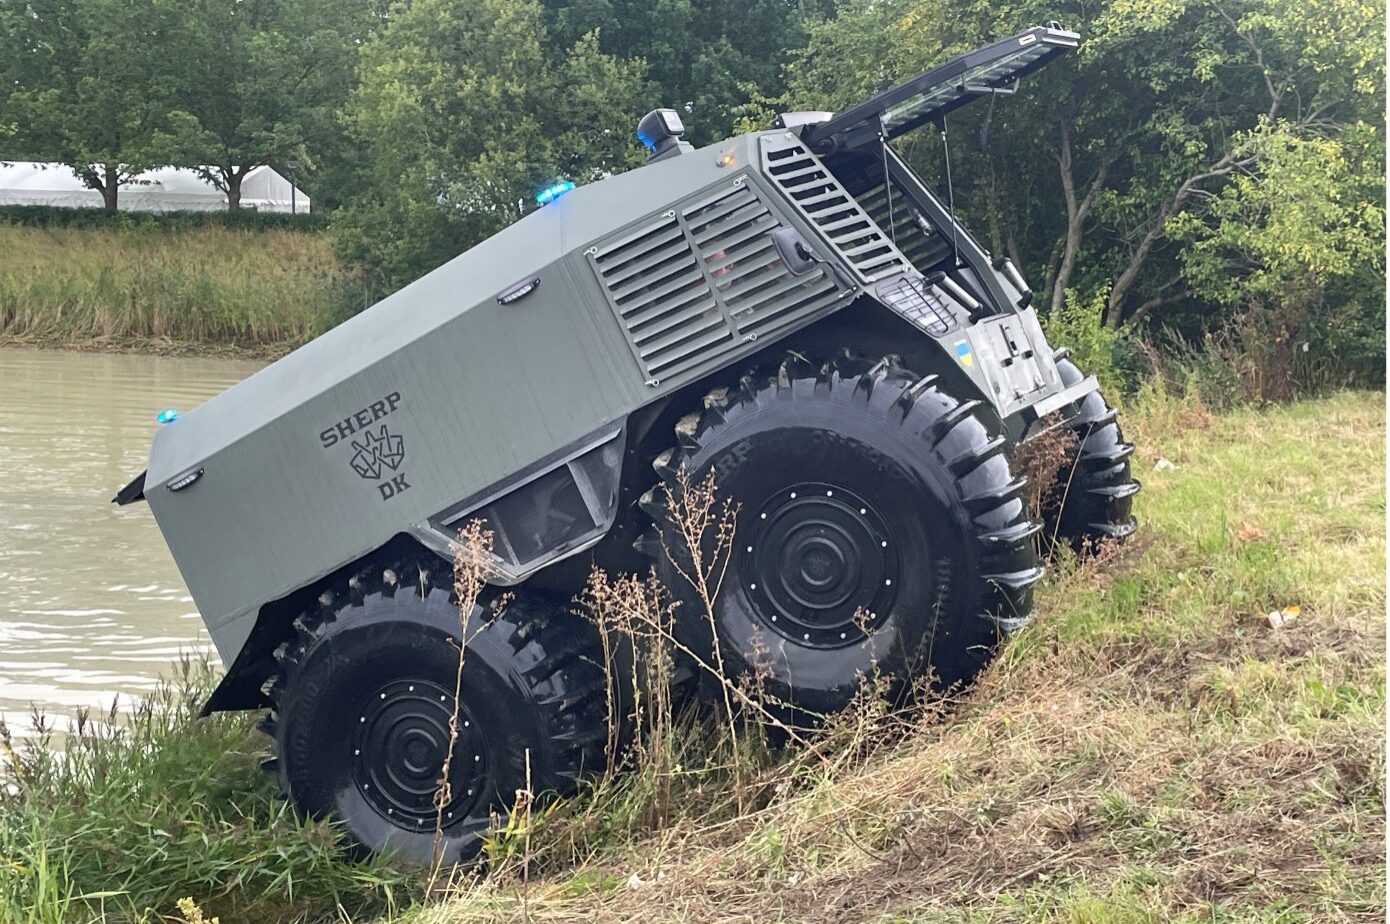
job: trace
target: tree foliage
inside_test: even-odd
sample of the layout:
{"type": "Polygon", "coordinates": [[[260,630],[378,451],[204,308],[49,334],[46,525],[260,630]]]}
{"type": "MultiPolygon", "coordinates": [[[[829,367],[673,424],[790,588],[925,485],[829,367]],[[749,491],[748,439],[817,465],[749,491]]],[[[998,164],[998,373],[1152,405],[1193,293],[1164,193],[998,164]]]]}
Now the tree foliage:
{"type": "Polygon", "coordinates": [[[1188,340],[1240,318],[1322,338],[1330,354],[1371,367],[1383,356],[1385,119],[1384,0],[665,0],[148,0],[18,0],[0,5],[0,156],[64,162],[114,206],[120,183],[152,165],[198,166],[235,201],[241,176],[262,163],[287,171],[330,209],[340,250],[393,289],[521,216],[537,187],[561,177],[585,183],[641,162],[632,131],[640,114],[659,104],[679,109],[695,144],[762,127],[782,108],[840,109],[950,56],[1024,28],[1057,19],[1082,35],[1082,48],[1025,81],[1019,94],[954,113],[946,138],[925,130],[899,144],[914,167],[939,182],[950,159],[956,207],[992,251],[1009,256],[1039,291],[1038,305],[1069,331],[1088,318],[1109,330],[1096,344],[1122,344],[1127,330],[1173,330],[1188,340]]]}
{"type": "Polygon", "coordinates": [[[361,196],[349,207],[340,225],[346,251],[378,272],[387,286],[400,285],[514,221],[530,205],[535,191],[559,177],[585,183],[641,162],[631,115],[650,103],[641,61],[623,61],[601,52],[597,35],[588,33],[566,48],[548,44],[540,5],[532,0],[416,0],[394,8],[385,26],[361,51],[359,80],[345,115],[368,165],[361,196]]]}
{"type": "MultiPolygon", "coordinates": [[[[808,47],[793,67],[792,98],[798,105],[841,105],[922,69],[930,62],[1027,26],[1056,18],[1083,35],[1082,49],[1036,76],[991,118],[988,149],[969,145],[982,117],[981,105],[953,120],[955,197],[995,250],[1004,252],[1042,284],[1045,306],[1059,312],[1072,291],[1088,305],[1100,294],[1105,323],[1112,328],[1145,322],[1199,326],[1233,303],[1229,290],[1273,283],[1264,265],[1275,237],[1310,261],[1368,251],[1343,233],[1363,234],[1383,242],[1383,225],[1364,192],[1384,184],[1384,6],[1359,0],[1103,0],[1099,3],[945,3],[940,0],[847,0],[837,15],[814,26],[808,47]],[[1338,179],[1300,183],[1282,200],[1297,197],[1308,223],[1276,203],[1295,154],[1341,168],[1338,179]],[[1263,208],[1260,233],[1237,234],[1242,212],[1263,208]],[[1217,293],[1211,284],[1213,260],[1224,261],[1226,291],[1217,293]],[[1339,161],[1335,152],[1353,134],[1359,155],[1339,161]]],[[[930,136],[907,143],[908,154],[925,172],[939,172],[942,147],[930,136]]],[[[1299,278],[1323,286],[1332,280],[1325,270],[1299,278]]],[[[1294,271],[1286,259],[1275,276],[1294,271]]]]}
{"type": "Polygon", "coordinates": [[[115,210],[120,186],[136,174],[168,161],[171,138],[191,120],[179,107],[178,86],[162,63],[161,47],[176,33],[179,16],[174,0],[161,0],[139,5],[116,0],[30,0],[24,4],[0,6],[0,124],[9,126],[9,148],[21,159],[52,160],[67,164],[87,186],[102,192],[108,210],[115,210]]]}
{"type": "Polygon", "coordinates": [[[230,209],[239,208],[241,183],[247,173],[261,165],[276,163],[299,179],[312,167],[325,136],[335,133],[334,119],[352,84],[355,50],[377,21],[365,0],[193,0],[183,7],[182,21],[168,65],[180,107],[193,117],[182,122],[171,152],[181,164],[198,165],[200,174],[228,195],[230,209]]]}
{"type": "Polygon", "coordinates": [[[834,5],[826,0],[545,0],[546,18],[554,41],[565,48],[590,32],[599,34],[602,51],[623,59],[646,61],[657,104],[679,110],[687,123],[687,139],[698,145],[716,141],[730,135],[745,107],[757,98],[780,96],[785,90],[783,68],[792,53],[804,44],[808,17],[830,13],[834,5]]]}
{"type": "Polygon", "coordinates": [[[228,195],[232,209],[239,204],[241,179],[257,166],[300,159],[311,165],[317,150],[330,145],[338,133],[334,117],[351,85],[356,46],[375,21],[365,0],[158,0],[138,4],[120,0],[26,0],[0,5],[0,138],[8,137],[5,156],[65,163],[90,187],[103,192],[108,210],[116,209],[120,187],[151,167],[171,164],[196,168],[228,195]]]}

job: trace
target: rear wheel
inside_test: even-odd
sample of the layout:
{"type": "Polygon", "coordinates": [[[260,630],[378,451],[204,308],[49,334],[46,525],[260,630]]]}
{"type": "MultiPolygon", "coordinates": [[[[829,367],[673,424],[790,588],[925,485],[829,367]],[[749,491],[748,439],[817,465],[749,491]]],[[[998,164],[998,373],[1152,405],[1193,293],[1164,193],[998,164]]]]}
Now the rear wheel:
{"type": "Polygon", "coordinates": [[[271,688],[276,709],[266,729],[275,736],[281,785],[300,812],[315,818],[335,817],[358,851],[389,852],[415,862],[457,862],[475,853],[498,812],[504,816],[524,788],[538,795],[571,792],[583,774],[603,768],[606,737],[604,683],[590,627],[539,595],[518,593],[497,616],[475,606],[464,633],[446,564],[375,569],[322,596],[320,608],[296,621],[296,638],[276,652],[283,669],[271,688]],[[442,787],[445,758],[455,730],[446,788],[442,787]],[[459,638],[466,637],[462,673],[458,674],[459,638]]]}
{"type": "Polygon", "coordinates": [[[769,695],[800,713],[824,714],[845,707],[865,678],[879,672],[900,692],[915,677],[931,669],[944,686],[967,680],[978,671],[1002,636],[1025,623],[1031,610],[1031,587],[1041,574],[1031,538],[1039,527],[1028,519],[1020,496],[1026,482],[1011,475],[1002,437],[992,437],[972,414],[977,402],[959,402],[935,385],[935,376],[917,377],[891,357],[874,363],[848,357],[817,367],[789,360],[772,376],[744,378],[737,387],[710,394],[703,410],[680,421],[677,447],[657,457],[656,469],[673,491],[680,468],[697,484],[713,471],[718,494],[739,504],[731,553],[711,621],[679,567],[689,563],[656,488],[643,497],[643,507],[657,520],[660,540],[641,544],[656,554],[658,574],[679,602],[677,630],[686,646],[712,664],[716,636],[729,680],[748,673],[760,677],[769,695]]]}
{"type": "MultiPolygon", "coordinates": [[[[1056,481],[1043,501],[1046,536],[1051,544],[1069,545],[1078,552],[1094,552],[1104,540],[1123,541],[1135,531],[1136,521],[1132,513],[1132,498],[1140,489],[1140,483],[1132,477],[1129,460],[1135,447],[1124,440],[1117,418],[1117,412],[1098,391],[1092,391],[1081,401],[1078,415],[1068,424],[1076,442],[1076,448],[1059,470],[1056,481]]],[[[1056,353],[1058,370],[1064,385],[1069,387],[1083,380],[1084,374],[1068,357],[1064,348],[1056,353]]]]}

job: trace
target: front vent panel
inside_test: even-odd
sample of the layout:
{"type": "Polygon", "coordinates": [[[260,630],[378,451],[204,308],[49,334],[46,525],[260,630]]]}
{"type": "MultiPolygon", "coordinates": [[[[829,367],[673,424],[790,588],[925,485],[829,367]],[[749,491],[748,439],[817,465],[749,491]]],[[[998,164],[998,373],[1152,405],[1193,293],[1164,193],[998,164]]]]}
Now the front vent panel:
{"type": "Polygon", "coordinates": [[[865,280],[872,282],[909,269],[908,261],[870,216],[820,161],[793,135],[762,135],[760,146],[764,172],[784,191],[789,199],[825,236],[865,280]]]}
{"type": "Polygon", "coordinates": [[[588,256],[649,384],[654,385],[701,366],[741,343],[779,330],[832,306],[841,294],[836,283],[821,266],[800,276],[793,275],[782,261],[770,235],[781,224],[756,192],[741,176],[729,184],[689,202],[589,251],[588,256]]]}

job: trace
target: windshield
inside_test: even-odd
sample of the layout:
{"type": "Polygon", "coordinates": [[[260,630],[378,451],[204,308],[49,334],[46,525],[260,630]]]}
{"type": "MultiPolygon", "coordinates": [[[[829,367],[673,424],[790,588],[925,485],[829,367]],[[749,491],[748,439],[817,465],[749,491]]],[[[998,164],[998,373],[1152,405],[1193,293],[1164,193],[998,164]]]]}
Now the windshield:
{"type": "Polygon", "coordinates": [[[826,121],[806,127],[801,136],[817,153],[871,146],[880,138],[892,139],[994,90],[1010,88],[1019,80],[1079,44],[1079,35],[1056,28],[1039,26],[956,57],[842,111],[826,121]]]}
{"type": "Polygon", "coordinates": [[[883,110],[881,118],[885,132],[890,138],[906,127],[914,127],[939,110],[948,108],[945,104],[972,93],[1001,87],[1016,80],[1018,72],[1050,51],[1049,45],[1034,42],[1005,57],[983,63],[967,69],[955,80],[929,88],[883,110]]]}

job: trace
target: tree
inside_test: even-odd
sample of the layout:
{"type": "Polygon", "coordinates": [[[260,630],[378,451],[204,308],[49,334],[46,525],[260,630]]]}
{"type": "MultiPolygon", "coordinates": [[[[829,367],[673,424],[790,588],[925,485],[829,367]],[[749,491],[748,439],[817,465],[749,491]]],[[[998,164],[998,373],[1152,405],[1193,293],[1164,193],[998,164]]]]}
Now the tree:
{"type": "MultiPolygon", "coordinates": [[[[1362,181],[1355,171],[1355,155],[1338,139],[1305,136],[1283,123],[1267,123],[1236,138],[1235,159],[1253,166],[1238,173],[1218,192],[1173,218],[1167,232],[1170,238],[1187,243],[1181,256],[1188,285],[1214,303],[1250,305],[1317,292],[1335,280],[1352,276],[1368,265],[1379,273],[1383,267],[1384,250],[1381,231],[1386,217],[1380,200],[1383,189],[1362,181]]],[[[1364,138],[1371,126],[1362,125],[1360,133],[1364,138]]]]}
{"type": "Polygon", "coordinates": [[[174,82],[165,67],[164,46],[177,27],[177,6],[170,0],[137,5],[119,0],[33,0],[20,7],[7,7],[0,22],[0,70],[6,91],[0,123],[13,125],[13,145],[22,157],[65,163],[87,186],[101,192],[107,211],[116,211],[120,186],[152,167],[170,162],[173,136],[192,120],[174,104],[174,82]]]}
{"type": "Polygon", "coordinates": [[[368,164],[362,193],[339,219],[339,238],[344,254],[369,266],[389,288],[407,282],[517,219],[538,188],[560,177],[587,183],[642,161],[631,127],[649,102],[641,62],[622,61],[600,52],[598,37],[586,34],[569,48],[550,48],[536,0],[418,0],[395,9],[383,29],[365,44],[360,61],[360,80],[345,110],[348,124],[368,164]]]}
{"type": "Polygon", "coordinates": [[[1376,367],[1383,371],[1384,345],[1383,313],[1385,260],[1383,186],[1372,179],[1377,165],[1383,176],[1383,152],[1370,125],[1350,126],[1342,139],[1308,135],[1282,123],[1265,123],[1235,139],[1236,160],[1251,165],[1241,169],[1214,195],[1201,197],[1169,221],[1165,234],[1182,245],[1180,260],[1184,282],[1195,295],[1238,314],[1241,328],[1264,341],[1257,350],[1245,350],[1265,359],[1264,366],[1288,371],[1308,352],[1325,367],[1355,372],[1363,379],[1376,380],[1376,367]]]}
{"type": "MultiPolygon", "coordinates": [[[[993,117],[987,151],[953,145],[956,201],[987,236],[988,242],[1042,282],[1043,305],[1058,311],[1073,290],[1088,304],[1101,293],[1105,323],[1113,328],[1142,321],[1161,309],[1211,297],[1188,280],[1183,251],[1194,244],[1190,221],[1220,218],[1199,208],[1244,172],[1255,171],[1270,149],[1248,143],[1260,126],[1279,124],[1283,134],[1302,139],[1337,136],[1355,123],[1383,126],[1384,6],[1355,0],[1162,0],[1103,0],[1099,3],[971,2],[946,4],[940,0],[850,0],[834,19],[814,25],[810,44],[793,68],[793,96],[800,105],[842,105],[968,47],[1057,17],[1084,37],[1081,49],[1033,78],[993,117]]],[[[905,147],[916,165],[932,172],[943,154],[932,138],[919,138],[905,147]]],[[[985,107],[980,104],[952,118],[952,137],[970,139],[985,107]]]]}
{"type": "Polygon", "coordinates": [[[195,118],[185,121],[177,146],[181,159],[227,195],[229,210],[240,208],[242,181],[250,171],[262,165],[292,161],[311,165],[337,110],[343,105],[351,88],[356,49],[378,21],[367,0],[199,0],[184,7],[183,26],[167,48],[179,88],[179,105],[195,118]]]}
{"type": "Polygon", "coordinates": [[[718,141],[731,133],[744,106],[759,97],[778,97],[786,90],[782,71],[790,56],[806,43],[805,23],[810,17],[829,12],[834,6],[829,0],[574,0],[545,0],[546,17],[555,41],[567,47],[586,34],[598,32],[602,51],[619,58],[641,58],[647,62],[659,104],[678,109],[687,121],[687,139],[698,145],[718,141]]]}

